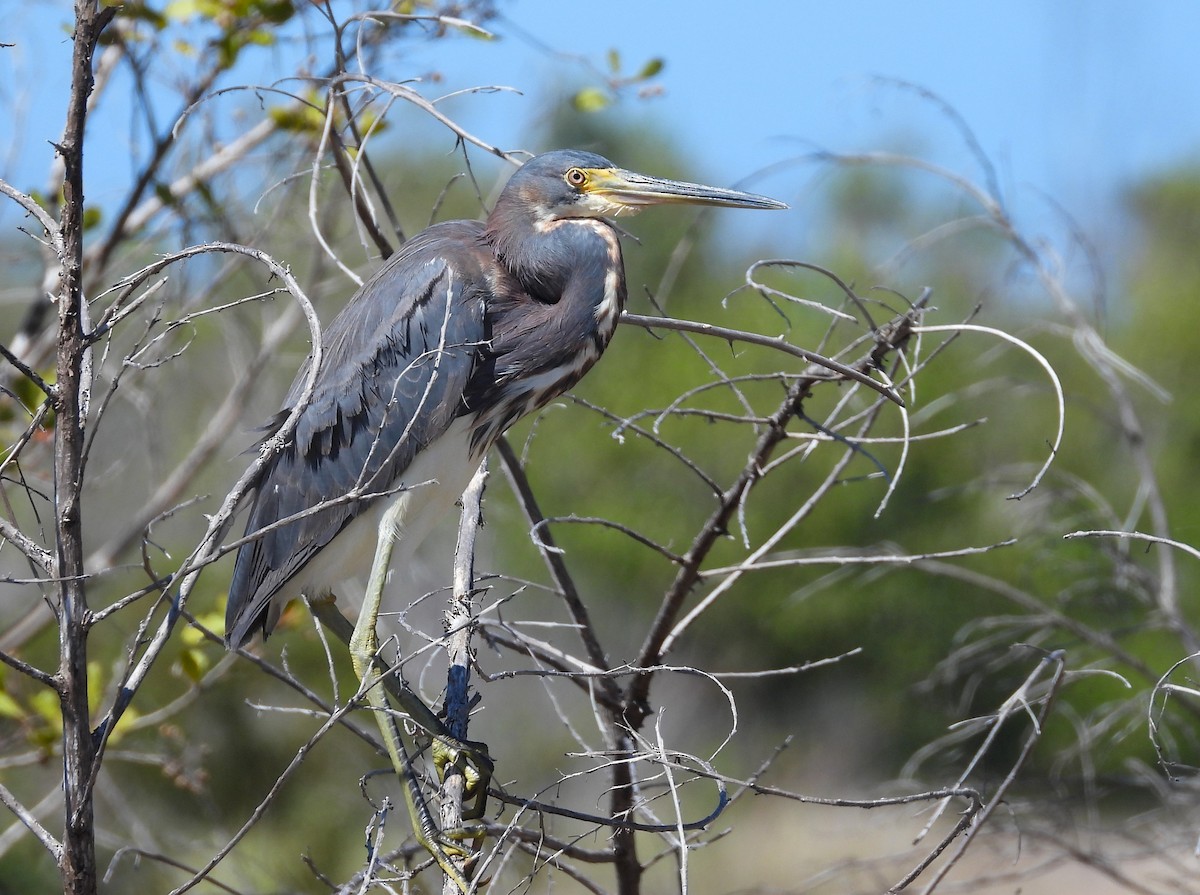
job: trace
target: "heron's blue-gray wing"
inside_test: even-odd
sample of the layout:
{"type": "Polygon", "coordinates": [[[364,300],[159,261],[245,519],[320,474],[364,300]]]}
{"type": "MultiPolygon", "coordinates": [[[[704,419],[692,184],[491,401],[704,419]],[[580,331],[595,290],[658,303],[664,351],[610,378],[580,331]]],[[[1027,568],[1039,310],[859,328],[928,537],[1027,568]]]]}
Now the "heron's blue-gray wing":
{"type": "MultiPolygon", "coordinates": [[[[478,240],[481,224],[451,222],[431,227],[405,245],[358,292],[323,334],[324,357],[310,403],[303,409],[292,439],[268,464],[259,481],[245,531],[250,535],[298,513],[303,517],[276,528],[239,548],[226,612],[226,640],[240,646],[259,628],[268,633],[270,603],[281,587],[354,518],[389,489],[422,449],[439,437],[465,408],[463,396],[487,335],[484,302],[487,251],[478,240]],[[349,494],[364,496],[349,501],[339,500],[349,494]]],[[[285,400],[279,422],[300,398],[309,370],[308,360],[285,400]]]]}

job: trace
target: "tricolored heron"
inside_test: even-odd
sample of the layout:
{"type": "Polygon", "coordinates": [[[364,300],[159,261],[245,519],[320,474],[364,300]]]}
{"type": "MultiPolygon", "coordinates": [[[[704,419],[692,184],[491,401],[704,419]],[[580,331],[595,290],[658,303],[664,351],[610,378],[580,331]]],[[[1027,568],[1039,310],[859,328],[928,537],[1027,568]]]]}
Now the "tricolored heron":
{"type": "MultiPolygon", "coordinates": [[[[510,178],[485,222],[453,221],[433,225],[406,243],[359,290],[323,334],[323,358],[310,400],[286,446],[269,460],[257,482],[245,533],[264,533],[240,547],[227,603],[226,642],[232,648],[244,645],[255,632],[270,633],[287,601],[303,595],[332,629],[348,641],[364,688],[375,681],[376,626],[387,565],[405,566],[423,537],[453,506],[494,442],[511,424],[569,390],[595,364],[612,338],[627,295],[619,233],[605,218],[659,204],[688,204],[767,209],[787,207],[761,195],[639,175],[591,153],[563,149],[533,157],[510,178]],[[367,569],[373,546],[372,581],[354,627],[331,604],[334,591],[367,569]]],[[[395,763],[410,784],[405,790],[417,834],[464,892],[467,885],[448,860],[393,728],[383,730],[395,763]]],[[[435,741],[435,761],[447,761],[456,746],[434,714],[405,690],[400,700],[435,741]]],[[[303,394],[310,357],[284,401],[279,424],[303,394]]],[[[476,743],[466,749],[474,777],[486,777],[491,763],[476,743]]],[[[383,728],[386,703],[377,686],[366,690],[383,728]]]]}

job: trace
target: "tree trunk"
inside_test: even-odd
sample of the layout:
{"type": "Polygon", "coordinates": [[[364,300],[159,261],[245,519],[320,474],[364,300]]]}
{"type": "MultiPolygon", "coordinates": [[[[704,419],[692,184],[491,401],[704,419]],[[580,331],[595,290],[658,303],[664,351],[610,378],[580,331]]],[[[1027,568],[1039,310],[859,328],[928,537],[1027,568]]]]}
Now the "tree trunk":
{"type": "Polygon", "coordinates": [[[59,323],[57,353],[54,498],[56,535],[55,553],[60,627],[60,661],[58,680],[63,723],[64,799],[64,832],[60,866],[64,895],[91,895],[97,891],[93,798],[96,752],[91,729],[87,680],[87,639],[90,621],[84,579],[81,496],[84,474],[84,432],[88,383],[84,372],[86,311],[82,279],[84,194],[83,151],[87,103],[93,88],[93,55],[99,35],[116,10],[102,7],[93,0],[76,0],[71,88],[63,137],[57,148],[64,162],[62,221],[63,253],[58,294],[59,323]]]}

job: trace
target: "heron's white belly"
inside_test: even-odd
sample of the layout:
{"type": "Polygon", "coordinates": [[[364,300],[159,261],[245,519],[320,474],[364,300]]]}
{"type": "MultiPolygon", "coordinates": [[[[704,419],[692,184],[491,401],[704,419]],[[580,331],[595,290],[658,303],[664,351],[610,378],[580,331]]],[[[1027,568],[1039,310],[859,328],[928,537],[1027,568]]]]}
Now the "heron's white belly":
{"type": "MultiPolygon", "coordinates": [[[[335,593],[339,607],[353,617],[357,617],[376,548],[380,522],[389,508],[396,504],[396,540],[391,561],[391,568],[406,571],[418,547],[433,528],[449,515],[479,466],[481,458],[471,454],[469,425],[465,418],[458,418],[444,435],[416,457],[395,487],[403,486],[408,489],[378,501],[356,517],[284,587],[284,600],[304,595],[315,598],[335,593]]],[[[420,594],[405,594],[406,601],[416,599],[420,594]]]]}

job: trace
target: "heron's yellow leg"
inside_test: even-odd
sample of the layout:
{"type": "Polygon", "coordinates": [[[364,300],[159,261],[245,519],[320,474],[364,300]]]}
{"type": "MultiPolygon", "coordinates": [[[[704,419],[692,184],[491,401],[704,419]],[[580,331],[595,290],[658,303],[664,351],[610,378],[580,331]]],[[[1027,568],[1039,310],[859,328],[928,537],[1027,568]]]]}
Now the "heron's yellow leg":
{"type": "MultiPolygon", "coordinates": [[[[492,767],[491,760],[482,744],[459,741],[449,735],[440,719],[398,677],[381,672],[377,626],[383,592],[395,539],[395,524],[400,505],[399,500],[385,514],[380,524],[376,552],[362,608],[357,622],[349,633],[348,642],[353,666],[360,682],[360,695],[373,711],[394,768],[401,779],[406,805],[412,821],[415,836],[464,895],[470,891],[470,885],[449,854],[469,856],[451,840],[471,837],[470,832],[439,830],[425,799],[394,715],[389,710],[383,686],[395,694],[405,711],[432,737],[432,756],[440,778],[449,764],[458,767],[465,775],[467,793],[474,791],[479,814],[464,813],[465,820],[481,816],[492,767]]],[[[341,637],[347,632],[348,622],[329,604],[316,604],[318,617],[341,637]],[[333,615],[343,619],[340,623],[326,617],[333,615]]]]}
{"type": "MultiPolygon", "coordinates": [[[[486,744],[479,741],[460,739],[453,736],[442,721],[398,675],[391,674],[377,653],[374,657],[374,667],[384,687],[428,738],[434,766],[440,780],[444,780],[447,768],[454,767],[464,776],[466,794],[472,800],[463,806],[463,820],[478,820],[486,811],[487,790],[495,767],[486,744]]],[[[308,601],[309,610],[334,635],[349,646],[354,636],[354,627],[338,609],[332,598],[308,601]]]]}

